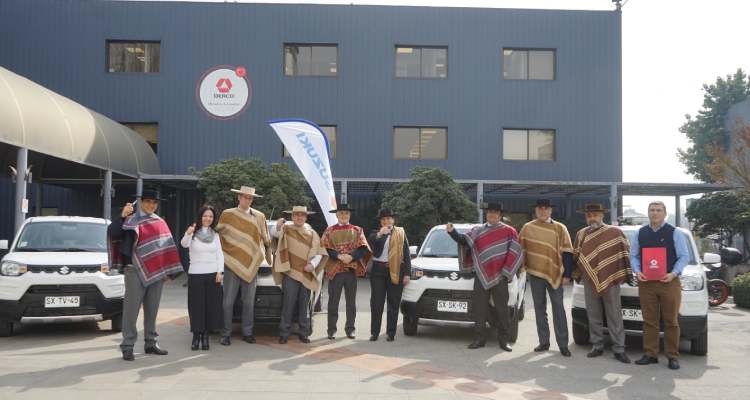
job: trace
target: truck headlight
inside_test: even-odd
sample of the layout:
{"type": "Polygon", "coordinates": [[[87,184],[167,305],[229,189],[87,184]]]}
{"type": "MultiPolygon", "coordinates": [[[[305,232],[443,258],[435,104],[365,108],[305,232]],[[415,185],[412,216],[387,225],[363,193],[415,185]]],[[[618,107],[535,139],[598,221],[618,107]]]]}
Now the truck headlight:
{"type": "Polygon", "coordinates": [[[423,270],[412,266],[411,273],[411,280],[415,280],[419,279],[424,275],[424,271],[423,270]]]}
{"type": "Polygon", "coordinates": [[[23,274],[27,272],[27,267],[25,264],[21,264],[14,262],[8,261],[4,261],[0,267],[0,274],[4,276],[18,276],[23,274]]]}
{"type": "Polygon", "coordinates": [[[679,277],[683,291],[695,291],[702,290],[704,286],[704,280],[702,275],[694,274],[684,274],[679,277]]]}

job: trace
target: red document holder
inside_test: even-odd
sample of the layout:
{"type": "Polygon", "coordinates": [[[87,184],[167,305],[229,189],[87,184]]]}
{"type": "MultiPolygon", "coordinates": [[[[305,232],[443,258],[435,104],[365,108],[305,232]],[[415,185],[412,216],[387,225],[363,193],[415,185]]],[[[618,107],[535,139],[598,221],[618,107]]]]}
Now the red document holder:
{"type": "Polygon", "coordinates": [[[642,262],[641,269],[647,280],[662,280],[667,273],[667,261],[666,248],[661,247],[657,248],[642,248],[642,262]]]}

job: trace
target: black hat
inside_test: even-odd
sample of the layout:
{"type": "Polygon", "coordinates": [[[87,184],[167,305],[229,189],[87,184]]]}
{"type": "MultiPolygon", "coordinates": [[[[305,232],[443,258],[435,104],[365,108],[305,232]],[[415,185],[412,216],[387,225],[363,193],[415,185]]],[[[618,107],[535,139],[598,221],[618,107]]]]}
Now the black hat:
{"type": "Polygon", "coordinates": [[[347,211],[352,212],[355,210],[351,208],[349,208],[348,204],[344,203],[341,204],[339,204],[336,209],[330,210],[329,213],[335,213],[339,211],[347,211]]]}
{"type": "Polygon", "coordinates": [[[392,210],[387,208],[382,208],[384,209],[380,209],[378,215],[378,219],[380,219],[386,217],[396,217],[397,214],[392,212],[392,210]]]}
{"type": "Polygon", "coordinates": [[[163,201],[166,199],[161,197],[160,198],[160,193],[158,190],[152,189],[143,189],[140,198],[143,199],[150,199],[159,201],[163,201]]]}
{"type": "Polygon", "coordinates": [[[596,212],[600,212],[604,213],[610,211],[607,209],[605,209],[601,203],[589,203],[591,204],[586,204],[583,209],[577,210],[578,213],[596,212]]]}
{"type": "Polygon", "coordinates": [[[488,203],[483,203],[481,207],[482,210],[490,210],[495,211],[504,212],[504,208],[502,203],[490,202],[488,203]]]}
{"type": "Polygon", "coordinates": [[[547,207],[551,208],[554,207],[554,206],[549,199],[537,199],[535,205],[535,207],[547,207]]]}

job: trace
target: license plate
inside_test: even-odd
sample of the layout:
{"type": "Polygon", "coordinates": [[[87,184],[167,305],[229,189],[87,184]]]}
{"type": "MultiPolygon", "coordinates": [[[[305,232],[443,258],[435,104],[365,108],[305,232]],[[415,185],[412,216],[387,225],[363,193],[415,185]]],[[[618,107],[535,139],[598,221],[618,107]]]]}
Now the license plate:
{"type": "Polygon", "coordinates": [[[438,300],[437,305],[437,311],[442,312],[468,313],[468,302],[448,301],[438,300]]]}
{"type": "Polygon", "coordinates": [[[621,309],[623,320],[636,321],[643,321],[642,310],[636,309],[621,309]]]}
{"type": "Polygon", "coordinates": [[[49,296],[45,298],[45,308],[56,308],[79,307],[80,305],[80,296],[57,296],[53,297],[49,296]]]}

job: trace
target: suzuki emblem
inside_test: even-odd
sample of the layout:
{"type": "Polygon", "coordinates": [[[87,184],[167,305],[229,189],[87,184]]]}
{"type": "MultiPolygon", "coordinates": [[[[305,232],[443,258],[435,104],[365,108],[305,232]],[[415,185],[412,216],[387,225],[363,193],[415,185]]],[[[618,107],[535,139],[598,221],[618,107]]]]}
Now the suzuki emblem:
{"type": "Polygon", "coordinates": [[[457,272],[453,272],[449,275],[449,279],[455,281],[459,279],[459,274],[457,272]]]}
{"type": "Polygon", "coordinates": [[[59,270],[59,273],[63,275],[66,275],[70,273],[70,269],[66,266],[62,266],[59,270]]]}

